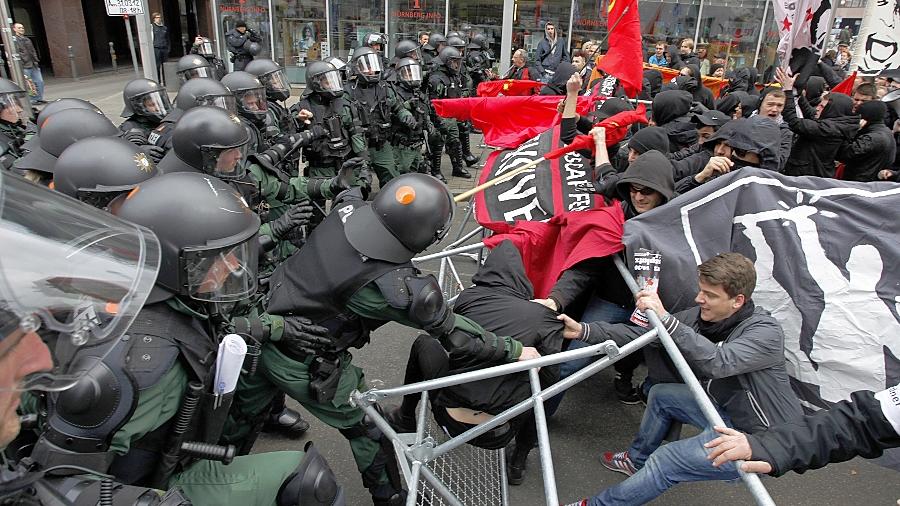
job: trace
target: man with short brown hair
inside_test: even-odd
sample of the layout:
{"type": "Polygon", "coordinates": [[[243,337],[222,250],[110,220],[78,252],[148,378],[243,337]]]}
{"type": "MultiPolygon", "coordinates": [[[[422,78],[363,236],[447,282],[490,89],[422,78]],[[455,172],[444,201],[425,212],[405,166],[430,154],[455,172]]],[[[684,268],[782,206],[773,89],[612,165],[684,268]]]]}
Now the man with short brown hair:
{"type": "MultiPolygon", "coordinates": [[[[790,422],[802,418],[800,404],[791,388],[785,366],[784,335],[779,323],[765,310],[754,306],[751,296],[756,284],[756,273],[753,263],[741,253],[723,253],[707,260],[698,267],[699,293],[694,300],[699,306],[673,314],[668,313],[656,293],[642,291],[637,294],[636,308],[655,311],[690,366],[700,378],[704,390],[727,425],[749,433],[763,430],[772,425],[790,422]]],[[[715,467],[710,464],[704,444],[718,436],[685,384],[659,382],[650,387],[647,407],[637,434],[628,451],[603,453],[601,462],[606,468],[628,475],[628,479],[594,497],[573,504],[584,505],[617,504],[643,504],[660,495],[676,483],[711,480],[732,480],[740,477],[733,463],[715,467]],[[699,435],[662,445],[663,440],[675,422],[692,424],[702,430],[699,435]]],[[[595,344],[610,339],[623,346],[647,330],[627,324],[579,323],[564,315],[560,315],[566,326],[564,338],[579,339],[595,344]]],[[[661,381],[648,353],[648,381],[661,381]]],[[[670,375],[669,381],[678,381],[670,375]]]]}

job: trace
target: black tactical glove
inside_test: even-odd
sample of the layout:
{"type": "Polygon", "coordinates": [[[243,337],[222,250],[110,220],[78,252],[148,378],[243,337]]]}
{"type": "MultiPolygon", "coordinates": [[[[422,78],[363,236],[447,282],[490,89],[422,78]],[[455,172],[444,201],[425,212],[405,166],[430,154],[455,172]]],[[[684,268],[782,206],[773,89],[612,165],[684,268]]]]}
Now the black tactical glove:
{"type": "Polygon", "coordinates": [[[373,177],[371,170],[370,171],[369,167],[367,163],[360,171],[357,179],[357,183],[361,190],[364,199],[367,199],[372,187],[373,177]]]}
{"type": "Polygon", "coordinates": [[[270,228],[273,234],[277,239],[288,240],[293,244],[297,245],[297,242],[302,242],[302,227],[308,224],[313,214],[313,208],[308,201],[305,200],[292,206],[281,216],[270,222],[270,228]]]}
{"type": "Polygon", "coordinates": [[[145,154],[156,164],[158,164],[167,152],[165,148],[151,144],[148,144],[140,146],[140,150],[145,154]]]}
{"type": "Polygon", "coordinates": [[[315,354],[319,352],[332,350],[332,342],[329,338],[329,332],[327,328],[313,324],[311,320],[301,316],[283,316],[284,328],[281,338],[281,342],[288,346],[291,350],[308,354],[315,354]]]}
{"type": "Polygon", "coordinates": [[[361,171],[367,168],[368,164],[367,160],[361,157],[353,157],[343,162],[338,175],[331,179],[329,183],[329,188],[334,196],[343,191],[355,185],[357,179],[355,174],[357,170],[361,171]]]}
{"type": "Polygon", "coordinates": [[[122,138],[127,141],[140,147],[141,146],[148,144],[148,138],[146,134],[142,131],[138,129],[132,129],[122,134],[122,138]]]}
{"type": "Polygon", "coordinates": [[[313,138],[316,139],[324,137],[328,135],[328,131],[322,125],[318,124],[314,124],[309,127],[308,131],[311,133],[313,138]]]}

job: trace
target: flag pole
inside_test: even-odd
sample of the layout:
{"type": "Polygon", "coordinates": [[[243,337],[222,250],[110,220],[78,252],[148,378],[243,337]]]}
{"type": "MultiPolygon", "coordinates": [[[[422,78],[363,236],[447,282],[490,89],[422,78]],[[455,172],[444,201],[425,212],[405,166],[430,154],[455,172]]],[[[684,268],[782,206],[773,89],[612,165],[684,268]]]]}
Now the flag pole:
{"type": "Polygon", "coordinates": [[[591,55],[586,61],[593,60],[605,41],[606,41],[622,19],[629,11],[632,5],[628,4],[623,10],[619,17],[615,22],[609,29],[607,33],[603,39],[597,44],[597,46],[591,55]]]}
{"type": "Polygon", "coordinates": [[[506,181],[519,174],[527,170],[536,166],[547,159],[544,156],[524,164],[521,166],[475,187],[461,194],[454,197],[454,202],[461,202],[467,200],[472,196],[486,189],[506,181]]]}

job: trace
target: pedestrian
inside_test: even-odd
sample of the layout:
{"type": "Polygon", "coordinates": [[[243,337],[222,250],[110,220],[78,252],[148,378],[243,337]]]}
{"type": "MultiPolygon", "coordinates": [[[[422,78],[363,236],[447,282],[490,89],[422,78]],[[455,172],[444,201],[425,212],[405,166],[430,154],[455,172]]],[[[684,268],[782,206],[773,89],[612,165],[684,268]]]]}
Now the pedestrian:
{"type": "Polygon", "coordinates": [[[558,65],[562,62],[569,62],[569,57],[566,39],[560,36],[553,22],[549,21],[545,24],[544,37],[538,45],[536,57],[536,61],[542,72],[545,80],[549,79],[556,70],[558,65]]]}
{"type": "Polygon", "coordinates": [[[232,54],[231,59],[234,71],[244,70],[247,64],[254,59],[254,56],[259,53],[262,39],[258,33],[248,27],[244,20],[238,19],[235,23],[235,27],[226,33],[226,42],[229,50],[232,54]]]}
{"type": "Polygon", "coordinates": [[[164,61],[168,58],[170,47],[168,28],[163,23],[162,16],[158,11],[152,14],[152,33],[154,54],[156,65],[157,81],[165,87],[165,77],[162,70],[164,61]]]}
{"type": "Polygon", "coordinates": [[[15,34],[15,42],[22,66],[24,75],[33,82],[35,89],[35,93],[31,100],[33,104],[41,105],[48,103],[43,99],[44,87],[44,83],[40,67],[40,61],[36,50],[33,44],[29,38],[25,36],[25,29],[23,24],[19,23],[15,23],[13,27],[15,34]]]}

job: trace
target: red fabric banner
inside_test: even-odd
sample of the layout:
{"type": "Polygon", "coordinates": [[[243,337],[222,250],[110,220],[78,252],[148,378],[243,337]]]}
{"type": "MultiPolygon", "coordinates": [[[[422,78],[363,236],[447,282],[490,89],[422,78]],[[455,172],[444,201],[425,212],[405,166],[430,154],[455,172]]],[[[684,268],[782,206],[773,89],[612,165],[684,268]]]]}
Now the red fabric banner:
{"type": "Polygon", "coordinates": [[[518,96],[531,95],[537,93],[543,85],[543,83],[531,80],[520,80],[509,79],[505,80],[500,80],[486,81],[479,83],[476,94],[480,97],[495,97],[500,95],[507,96],[518,96]]]}

